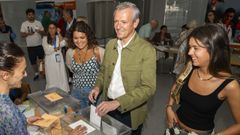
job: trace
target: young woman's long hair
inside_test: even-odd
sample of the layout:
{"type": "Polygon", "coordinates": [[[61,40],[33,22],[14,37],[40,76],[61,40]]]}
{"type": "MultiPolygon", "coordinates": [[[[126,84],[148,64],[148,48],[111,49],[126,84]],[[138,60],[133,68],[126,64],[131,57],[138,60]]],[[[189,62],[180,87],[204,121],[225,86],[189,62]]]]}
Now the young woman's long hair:
{"type": "Polygon", "coordinates": [[[76,30],[76,32],[81,32],[86,34],[88,42],[88,48],[94,48],[97,44],[98,46],[98,43],[96,39],[95,34],[88,24],[83,21],[79,21],[81,22],[77,22],[73,27],[73,30],[71,36],[70,43],[68,44],[70,44],[69,48],[74,48],[72,49],[76,48],[76,46],[73,41],[73,34],[76,30]]]}
{"type": "MultiPolygon", "coordinates": [[[[201,42],[201,43],[205,45],[202,47],[206,47],[208,52],[210,56],[210,62],[208,67],[209,73],[216,77],[224,77],[218,73],[222,72],[229,73],[231,74],[230,61],[230,55],[229,40],[226,31],[220,26],[216,24],[207,24],[202,26],[201,26],[194,29],[190,34],[188,38],[188,44],[190,38],[194,38],[201,42]]],[[[189,55],[188,58],[190,58],[189,55]]]]}

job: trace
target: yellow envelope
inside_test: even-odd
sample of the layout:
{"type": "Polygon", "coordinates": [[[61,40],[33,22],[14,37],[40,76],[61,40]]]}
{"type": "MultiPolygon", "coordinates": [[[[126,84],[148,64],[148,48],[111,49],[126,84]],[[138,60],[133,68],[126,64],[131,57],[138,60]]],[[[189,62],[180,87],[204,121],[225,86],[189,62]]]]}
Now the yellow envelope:
{"type": "Polygon", "coordinates": [[[41,118],[44,118],[33,123],[33,125],[39,126],[43,128],[47,128],[53,124],[57,119],[58,121],[58,117],[51,115],[45,113],[45,114],[42,115],[41,118]]]}
{"type": "Polygon", "coordinates": [[[46,98],[52,102],[62,99],[63,97],[58,94],[55,92],[45,95],[46,98]]]}

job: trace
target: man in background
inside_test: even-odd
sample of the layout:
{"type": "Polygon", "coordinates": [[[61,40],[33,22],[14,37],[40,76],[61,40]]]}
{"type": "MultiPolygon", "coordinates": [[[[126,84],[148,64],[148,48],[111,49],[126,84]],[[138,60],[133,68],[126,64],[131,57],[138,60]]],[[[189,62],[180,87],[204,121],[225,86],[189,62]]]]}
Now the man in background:
{"type": "Polygon", "coordinates": [[[145,40],[150,41],[151,32],[155,30],[158,26],[158,21],[153,19],[154,20],[152,20],[148,23],[144,25],[139,29],[139,33],[138,33],[140,37],[144,38],[145,40]]]}
{"type": "Polygon", "coordinates": [[[34,81],[38,79],[39,77],[39,72],[38,68],[39,66],[37,60],[42,61],[43,61],[44,56],[44,52],[42,46],[42,36],[40,35],[44,34],[44,29],[40,21],[35,20],[35,11],[31,8],[26,10],[26,15],[27,19],[26,21],[22,23],[20,31],[21,32],[21,36],[26,39],[27,47],[28,54],[30,62],[32,66],[34,73],[34,77],[33,79],[34,81]]]}
{"type": "Polygon", "coordinates": [[[71,34],[74,24],[75,26],[76,20],[73,16],[73,11],[70,9],[64,9],[63,12],[63,17],[65,22],[64,24],[64,28],[62,34],[63,34],[62,36],[66,38],[70,38],[71,36],[71,34]]]}

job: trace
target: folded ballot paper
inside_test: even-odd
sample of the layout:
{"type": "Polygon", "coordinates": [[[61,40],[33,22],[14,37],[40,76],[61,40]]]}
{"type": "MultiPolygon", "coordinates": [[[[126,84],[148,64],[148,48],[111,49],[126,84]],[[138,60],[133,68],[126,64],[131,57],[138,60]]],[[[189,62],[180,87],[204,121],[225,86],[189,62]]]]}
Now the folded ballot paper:
{"type": "Polygon", "coordinates": [[[58,94],[55,92],[51,93],[44,96],[49,100],[49,101],[54,102],[59,100],[63,98],[63,97],[58,94]]]}
{"type": "Polygon", "coordinates": [[[41,118],[44,118],[33,123],[33,125],[39,126],[43,128],[47,128],[51,126],[52,124],[58,120],[58,117],[51,115],[45,113],[45,114],[42,115],[41,118]]]}

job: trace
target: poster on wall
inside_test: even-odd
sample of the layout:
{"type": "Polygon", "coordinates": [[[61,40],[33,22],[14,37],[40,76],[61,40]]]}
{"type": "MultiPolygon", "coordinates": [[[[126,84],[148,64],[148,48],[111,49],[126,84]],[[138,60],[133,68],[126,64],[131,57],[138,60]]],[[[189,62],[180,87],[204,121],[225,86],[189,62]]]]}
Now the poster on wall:
{"type": "Polygon", "coordinates": [[[75,17],[76,13],[76,1],[74,0],[39,0],[37,1],[36,2],[36,12],[37,18],[38,20],[42,20],[46,15],[53,21],[57,22],[61,17],[61,13],[63,9],[72,9],[75,17]]]}

